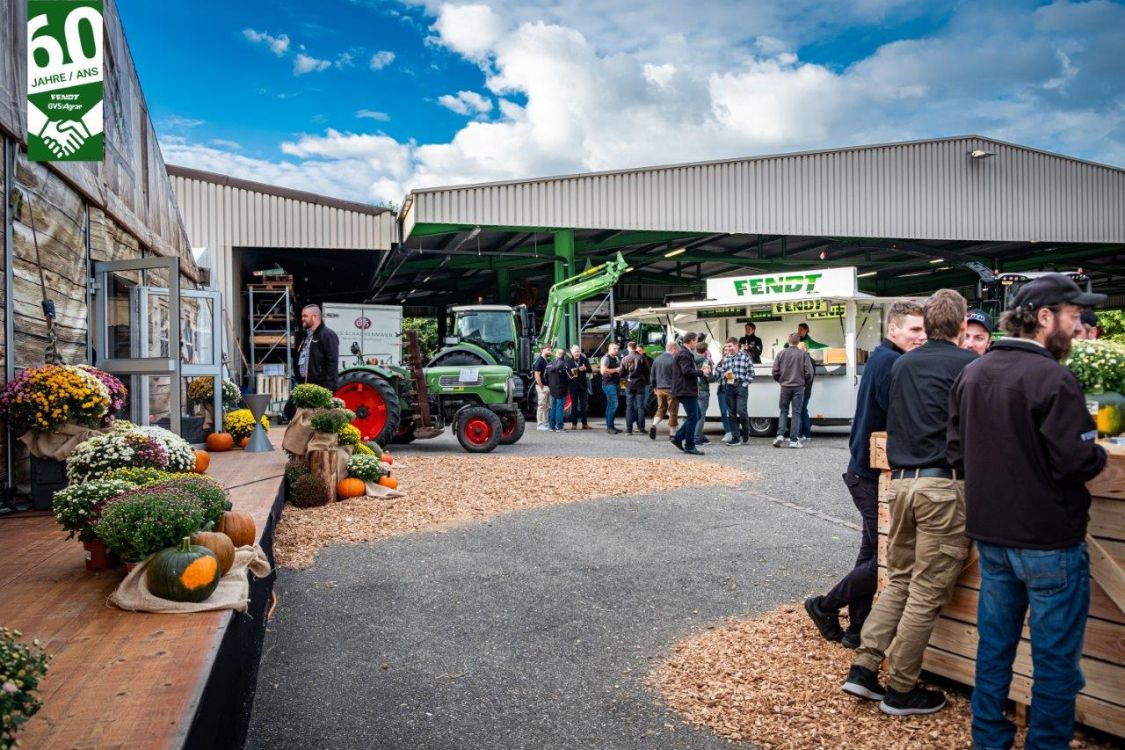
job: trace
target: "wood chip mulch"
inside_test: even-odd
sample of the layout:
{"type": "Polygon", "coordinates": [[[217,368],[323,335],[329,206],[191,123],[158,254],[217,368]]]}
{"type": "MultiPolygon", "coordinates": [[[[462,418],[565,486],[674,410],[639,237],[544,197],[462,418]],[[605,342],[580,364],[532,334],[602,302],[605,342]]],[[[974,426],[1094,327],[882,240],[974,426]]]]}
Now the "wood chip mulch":
{"type": "Polygon", "coordinates": [[[740,486],[758,479],[760,475],[712,462],[677,459],[630,459],[626,462],[602,458],[439,455],[435,456],[406,456],[395,459],[394,474],[407,496],[393,499],[357,498],[306,510],[287,505],[275,532],[274,548],[277,565],[292,568],[310,567],[319,549],[332,544],[368,542],[398,535],[439,528],[517,510],[583,501],[603,497],[646,495],[691,486],[740,486]]]}
{"type": "MultiPolygon", "coordinates": [[[[798,604],[790,604],[751,619],[729,620],[673,646],[670,657],[648,678],[651,685],[688,724],[707,727],[724,738],[748,741],[765,750],[848,749],[855,750],[942,750],[971,747],[969,695],[944,689],[948,706],[937,714],[901,719],[882,715],[876,702],[856,699],[840,690],[855,653],[821,637],[798,604]]],[[[1079,736],[1070,747],[1098,750],[1112,746],[1079,736]]],[[[1022,731],[1015,746],[1022,747],[1022,731]]]]}

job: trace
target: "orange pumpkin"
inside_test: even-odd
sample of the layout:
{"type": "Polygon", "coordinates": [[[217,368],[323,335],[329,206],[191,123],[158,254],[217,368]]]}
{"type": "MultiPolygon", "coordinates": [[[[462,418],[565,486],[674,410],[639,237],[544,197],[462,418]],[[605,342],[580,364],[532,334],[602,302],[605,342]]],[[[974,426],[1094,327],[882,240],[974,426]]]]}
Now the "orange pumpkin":
{"type": "Polygon", "coordinates": [[[381,461],[389,465],[393,465],[393,459],[391,455],[387,453],[383,453],[381,456],[381,461]]]}
{"type": "Polygon", "coordinates": [[[206,439],[206,446],[209,451],[220,452],[228,451],[232,449],[234,445],[234,438],[228,433],[211,433],[206,439]]]}
{"type": "Polygon", "coordinates": [[[235,511],[225,511],[215,526],[215,531],[225,534],[229,537],[236,548],[254,544],[256,540],[256,527],[253,517],[250,513],[235,511]]]}
{"type": "Polygon", "coordinates": [[[242,438],[240,442],[239,443],[239,447],[244,449],[245,448],[246,448],[249,442],[249,436],[242,438]]]}
{"type": "Polygon", "coordinates": [[[391,489],[398,489],[398,480],[388,475],[384,475],[378,479],[378,484],[391,489]]]}
{"type": "Polygon", "coordinates": [[[341,498],[347,498],[363,496],[366,492],[366,486],[364,481],[353,477],[349,477],[339,481],[337,485],[337,495],[341,498]]]}
{"type": "Polygon", "coordinates": [[[202,474],[206,472],[209,466],[209,453],[202,450],[194,450],[195,460],[194,471],[197,473],[202,474]]]}
{"type": "Polygon", "coordinates": [[[223,533],[217,532],[197,532],[190,537],[192,545],[198,545],[211,550],[219,560],[221,575],[225,575],[232,567],[235,556],[235,549],[230,537],[223,533]]]}

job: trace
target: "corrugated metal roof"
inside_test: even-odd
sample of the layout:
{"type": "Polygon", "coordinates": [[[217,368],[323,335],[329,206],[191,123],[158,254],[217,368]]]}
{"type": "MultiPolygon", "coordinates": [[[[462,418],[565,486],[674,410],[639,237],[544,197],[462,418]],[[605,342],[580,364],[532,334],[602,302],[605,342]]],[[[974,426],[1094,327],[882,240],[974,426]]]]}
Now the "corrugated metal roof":
{"type": "Polygon", "coordinates": [[[976,136],[959,137],[870,146],[413,191],[402,214],[404,236],[421,223],[753,234],[1019,242],[1125,242],[1125,170],[976,136]],[[971,158],[974,149],[993,153],[989,158],[971,158]]]}

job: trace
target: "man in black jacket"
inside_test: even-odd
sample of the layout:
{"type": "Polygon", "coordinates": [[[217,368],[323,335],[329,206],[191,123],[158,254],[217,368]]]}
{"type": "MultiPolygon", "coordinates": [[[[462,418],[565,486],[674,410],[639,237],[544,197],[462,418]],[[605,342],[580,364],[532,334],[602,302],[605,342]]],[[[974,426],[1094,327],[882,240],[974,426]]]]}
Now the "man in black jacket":
{"type": "Polygon", "coordinates": [[[1067,748],[1073,732],[1076,695],[1085,683],[1079,665],[1090,597],[1089,560],[1085,542],[1090,496],[1084,485],[1105,467],[1106,452],[1094,442],[1097,432],[1078,381],[1060,362],[1069,355],[1072,339],[1081,333],[1081,308],[1101,303],[1106,295],[1086,293],[1063,274],[1048,274],[1022,286],[1000,323],[1007,336],[995,342],[987,353],[965,370],[951,393],[947,459],[954,468],[965,471],[966,533],[976,542],[980,558],[981,586],[978,607],[978,646],[972,706],[972,734],[974,747],[1011,748],[1016,728],[1004,715],[1014,659],[1029,607],[1034,680],[1026,747],[1067,748]]]}
{"type": "Polygon", "coordinates": [[[337,335],[323,323],[320,306],[310,303],[302,309],[301,321],[306,333],[298,347],[298,380],[302,383],[311,383],[322,386],[335,393],[337,386],[339,344],[337,335]]]}
{"type": "Polygon", "coordinates": [[[904,716],[933,713],[945,707],[942,692],[924,689],[917,684],[928,639],[942,607],[946,604],[968,555],[969,541],[965,536],[964,481],[946,462],[946,439],[950,390],[963,369],[977,358],[976,353],[958,347],[966,326],[966,304],[964,298],[954,290],[942,289],[933,294],[923,307],[927,344],[902,355],[892,366],[887,425],[887,455],[891,470],[890,530],[887,541],[887,572],[889,580],[862,627],[861,643],[843,689],[856,696],[881,701],[880,709],[889,715],[904,716]],[[881,688],[876,675],[885,658],[889,676],[886,689],[881,688]]]}
{"type": "Polygon", "coordinates": [[[681,345],[674,356],[672,372],[672,395],[684,408],[686,416],[671,441],[678,448],[684,452],[695,455],[704,455],[695,446],[696,425],[701,416],[699,412],[698,393],[698,379],[710,377],[711,368],[705,365],[702,369],[696,366],[694,346],[698,335],[691,332],[684,334],[681,345]]]}
{"type": "Polygon", "coordinates": [[[628,345],[629,353],[621,362],[621,370],[626,386],[626,435],[644,434],[645,399],[650,379],[650,362],[641,348],[640,352],[634,342],[630,341],[628,345]],[[637,430],[634,434],[634,424],[637,430]]]}

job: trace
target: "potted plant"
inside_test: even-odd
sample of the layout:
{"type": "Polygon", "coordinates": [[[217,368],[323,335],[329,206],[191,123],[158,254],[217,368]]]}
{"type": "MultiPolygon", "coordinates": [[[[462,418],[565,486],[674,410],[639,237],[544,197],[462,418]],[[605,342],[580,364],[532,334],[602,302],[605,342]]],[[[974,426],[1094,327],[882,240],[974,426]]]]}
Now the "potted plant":
{"type": "Polygon", "coordinates": [[[71,482],[80,482],[100,478],[112,470],[123,468],[144,468],[175,472],[191,472],[195,465],[195,455],[189,444],[181,438],[170,432],[158,427],[137,427],[129,423],[119,424],[109,433],[93,437],[79,444],[66,460],[66,473],[71,482]]]}
{"type": "Polygon", "coordinates": [[[204,527],[205,515],[203,507],[195,498],[178,488],[157,488],[150,486],[130,490],[107,503],[95,525],[95,531],[108,548],[122,557],[130,569],[152,554],[176,544],[183,538],[204,527]]]}
{"type": "Polygon", "coordinates": [[[76,445],[112,424],[115,411],[122,406],[127,392],[123,384],[113,376],[91,367],[51,364],[25,369],[0,389],[0,416],[11,425],[31,454],[32,507],[50,509],[53,494],[66,485],[67,479],[63,472],[62,462],[76,445]]]}
{"type": "MultiPolygon", "coordinates": [[[[199,432],[198,439],[188,439],[192,443],[201,442],[207,433],[211,432],[217,423],[215,418],[213,401],[214,391],[214,377],[210,376],[194,378],[188,385],[187,394],[188,400],[200,408],[202,415],[202,420],[199,425],[199,432]]],[[[223,378],[221,388],[221,403],[224,411],[233,408],[241,401],[242,395],[236,383],[229,379],[223,378]]]]}
{"type": "Polygon", "coordinates": [[[16,733],[41,708],[41,701],[35,696],[41,679],[45,676],[51,657],[45,653],[39,641],[35,640],[29,645],[18,641],[22,634],[18,631],[0,627],[0,748],[11,748],[16,746],[16,733]]]}
{"type": "Polygon", "coordinates": [[[1125,370],[1125,345],[1106,340],[1077,340],[1073,342],[1071,355],[1065,364],[1074,374],[1087,396],[1087,402],[1101,436],[1115,436],[1125,430],[1125,370]]]}
{"type": "MultiPolygon", "coordinates": [[[[254,423],[253,416],[249,409],[238,409],[227,414],[224,419],[224,431],[230,434],[234,440],[236,445],[242,445],[243,442],[248,440],[254,429],[254,423]]],[[[267,416],[263,414],[261,421],[263,428],[268,432],[271,427],[267,416]]]]}
{"type": "Polygon", "coordinates": [[[107,501],[137,487],[132,482],[116,479],[103,479],[69,486],[55,494],[53,508],[56,519],[68,533],[68,538],[78,537],[85,550],[86,569],[93,571],[114,568],[120,563],[116,555],[108,551],[107,546],[96,536],[95,525],[107,501]]]}

